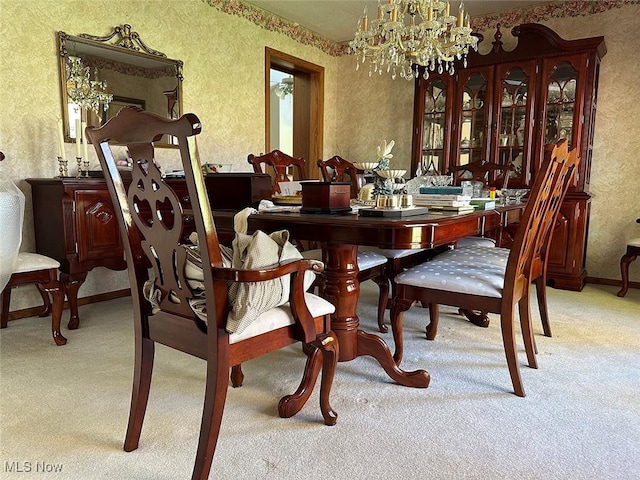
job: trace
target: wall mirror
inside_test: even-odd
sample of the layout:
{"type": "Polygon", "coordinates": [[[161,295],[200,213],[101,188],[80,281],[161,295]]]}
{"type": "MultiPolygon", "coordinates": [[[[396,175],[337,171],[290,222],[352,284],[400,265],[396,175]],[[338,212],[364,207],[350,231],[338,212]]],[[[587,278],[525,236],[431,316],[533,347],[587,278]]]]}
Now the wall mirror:
{"type": "MultiPolygon", "coordinates": [[[[182,61],[169,59],[164,53],[149,48],[140,38],[137,32],[132,31],[130,25],[116,26],[111,33],[105,36],[97,36],[86,34],[74,36],[58,31],[58,45],[62,111],[65,140],[70,143],[77,135],[76,121],[81,119],[91,126],[99,126],[117,113],[123,106],[134,105],[168,118],[178,118],[182,112],[182,61]],[[69,76],[68,66],[79,58],[90,79],[89,85],[96,86],[111,98],[106,107],[103,102],[94,110],[89,108],[81,109],[73,100],[75,82],[69,76]]],[[[171,147],[174,142],[172,138],[164,138],[155,145],[171,147]]]]}

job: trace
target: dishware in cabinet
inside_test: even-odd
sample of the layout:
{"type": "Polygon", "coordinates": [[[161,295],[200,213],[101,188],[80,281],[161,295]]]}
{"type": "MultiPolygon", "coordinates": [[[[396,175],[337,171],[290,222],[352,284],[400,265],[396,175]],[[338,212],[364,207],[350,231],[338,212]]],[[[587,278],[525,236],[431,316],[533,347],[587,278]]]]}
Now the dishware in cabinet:
{"type": "Polygon", "coordinates": [[[456,117],[454,123],[455,132],[452,148],[452,161],[449,167],[464,165],[474,162],[486,161],[489,157],[489,140],[491,133],[491,106],[492,98],[493,66],[461,70],[457,76],[457,87],[455,95],[456,117]]]}
{"type": "MultiPolygon", "coordinates": [[[[529,186],[531,182],[531,168],[534,122],[534,115],[533,106],[535,101],[536,83],[536,64],[535,60],[500,64],[495,66],[494,100],[489,161],[505,166],[509,165],[513,168],[509,172],[509,187],[522,187],[529,186]]],[[[498,173],[489,180],[495,187],[504,184],[504,177],[498,173]]]]}
{"type": "Polygon", "coordinates": [[[411,176],[414,177],[418,171],[423,175],[429,173],[434,174],[447,172],[450,164],[451,134],[451,127],[454,85],[454,78],[447,74],[430,74],[427,79],[423,78],[422,70],[416,84],[416,99],[414,105],[414,139],[412,147],[412,163],[411,176]]]}

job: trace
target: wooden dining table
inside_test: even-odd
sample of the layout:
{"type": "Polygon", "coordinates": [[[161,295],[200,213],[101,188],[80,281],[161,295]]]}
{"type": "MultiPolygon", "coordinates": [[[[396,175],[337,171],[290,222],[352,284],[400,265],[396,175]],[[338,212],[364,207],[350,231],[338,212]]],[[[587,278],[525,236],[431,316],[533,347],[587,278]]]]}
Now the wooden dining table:
{"type": "MultiPolygon", "coordinates": [[[[248,233],[258,230],[269,232],[286,229],[294,239],[320,242],[323,252],[325,283],[324,297],[335,305],[336,309],[331,318],[331,324],[339,342],[339,361],[346,362],[365,355],[375,358],[387,374],[400,385],[425,388],[429,385],[430,377],[426,370],[404,371],[397,366],[385,341],[378,335],[363,331],[360,326],[357,308],[360,292],[358,279],[357,254],[358,246],[375,246],[386,249],[429,249],[453,243],[466,236],[479,235],[500,226],[504,213],[499,209],[461,214],[453,213],[430,213],[399,218],[371,217],[354,214],[272,213],[252,214],[248,219],[248,233]]],[[[233,214],[229,212],[215,211],[214,215],[216,226],[220,234],[230,234],[233,230],[233,214]]]]}

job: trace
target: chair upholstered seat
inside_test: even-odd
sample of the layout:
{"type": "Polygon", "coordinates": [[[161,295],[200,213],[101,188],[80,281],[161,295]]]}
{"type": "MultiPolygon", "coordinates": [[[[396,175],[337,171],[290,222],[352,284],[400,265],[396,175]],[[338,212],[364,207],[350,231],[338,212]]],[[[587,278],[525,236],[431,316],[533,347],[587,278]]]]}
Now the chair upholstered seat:
{"type": "Polygon", "coordinates": [[[627,245],[640,248],[640,237],[631,240],[627,242],[627,245]]]}
{"type": "Polygon", "coordinates": [[[437,256],[434,260],[411,268],[399,274],[396,278],[397,285],[406,284],[422,288],[450,291],[494,298],[502,298],[507,257],[501,254],[494,254],[489,250],[498,250],[494,248],[477,248],[469,247],[464,249],[454,249],[437,256]]]}
{"type": "Polygon", "coordinates": [[[473,236],[468,236],[470,237],[465,237],[461,239],[456,242],[456,248],[470,247],[473,246],[492,247],[496,247],[496,241],[490,238],[481,237],[473,236]]]}
{"type": "MultiPolygon", "coordinates": [[[[249,338],[254,337],[273,330],[295,324],[295,320],[292,315],[289,303],[274,308],[262,314],[244,330],[240,333],[236,333],[230,334],[229,343],[233,344],[249,338]]],[[[307,292],[305,295],[305,302],[312,317],[316,317],[333,314],[335,310],[335,306],[329,302],[313,294],[307,292]]]]}
{"type": "Polygon", "coordinates": [[[59,268],[60,264],[59,262],[49,257],[35,253],[21,252],[17,255],[16,266],[13,271],[13,273],[24,273],[38,270],[55,269],[59,268]]]}
{"type": "MultiPolygon", "coordinates": [[[[379,253],[369,250],[360,250],[359,248],[357,256],[358,264],[358,269],[362,271],[370,269],[387,263],[387,258],[379,253]]],[[[305,259],[322,260],[322,249],[314,249],[301,252],[305,259]]]]}
{"type": "Polygon", "coordinates": [[[381,255],[388,259],[400,259],[408,257],[425,251],[427,249],[384,249],[376,247],[362,247],[362,250],[376,253],[381,255]]]}

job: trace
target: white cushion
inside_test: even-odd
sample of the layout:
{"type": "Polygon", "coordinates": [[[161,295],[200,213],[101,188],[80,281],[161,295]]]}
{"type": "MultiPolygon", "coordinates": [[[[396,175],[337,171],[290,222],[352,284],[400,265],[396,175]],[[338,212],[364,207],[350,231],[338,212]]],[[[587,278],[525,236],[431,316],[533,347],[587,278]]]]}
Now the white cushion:
{"type": "Polygon", "coordinates": [[[470,248],[451,250],[440,255],[431,261],[422,264],[407,270],[396,277],[396,283],[401,284],[446,291],[497,298],[501,298],[504,284],[504,279],[506,268],[506,259],[502,253],[493,255],[488,250],[504,250],[490,247],[482,249],[487,251],[473,252],[470,248]]]}
{"type": "MultiPolygon", "coordinates": [[[[296,323],[291,313],[289,302],[286,304],[276,307],[263,313],[245,329],[240,333],[234,333],[230,335],[230,343],[234,343],[280,328],[296,323]]],[[[332,314],[335,310],[334,305],[327,301],[317,296],[310,293],[305,293],[305,302],[312,316],[317,317],[332,314]]]]}
{"type": "Polygon", "coordinates": [[[17,257],[13,273],[22,273],[50,269],[56,269],[60,266],[59,262],[49,257],[35,253],[20,252],[17,257]]]}
{"type": "Polygon", "coordinates": [[[640,247],[640,238],[636,238],[627,242],[628,245],[631,246],[636,247],[640,247]]]}
{"type": "MultiPolygon", "coordinates": [[[[377,266],[387,264],[388,258],[376,252],[369,250],[360,250],[359,248],[357,255],[358,270],[366,270],[377,266]]],[[[307,259],[322,260],[322,249],[314,249],[301,252],[303,257],[307,259]]]]}

